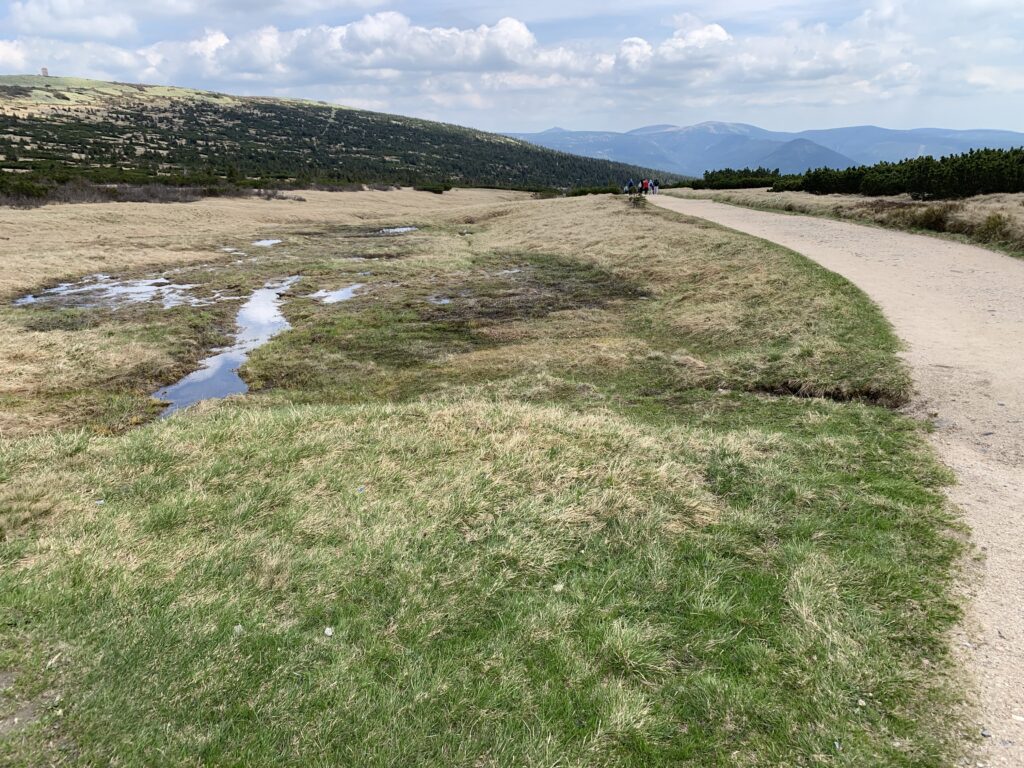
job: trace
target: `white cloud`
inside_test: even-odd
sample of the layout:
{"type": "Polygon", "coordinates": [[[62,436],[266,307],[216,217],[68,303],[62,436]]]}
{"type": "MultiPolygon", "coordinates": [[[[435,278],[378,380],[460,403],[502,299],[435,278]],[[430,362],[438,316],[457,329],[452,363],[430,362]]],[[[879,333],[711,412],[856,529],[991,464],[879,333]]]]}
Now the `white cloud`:
{"type": "MultiPolygon", "coordinates": [[[[1021,91],[1024,14],[1020,0],[855,0],[826,16],[816,0],[739,0],[730,4],[700,0],[687,3],[692,12],[658,18],[640,34],[542,41],[522,19],[507,17],[476,25],[429,26],[395,11],[376,12],[341,24],[302,24],[295,21],[300,14],[379,7],[384,0],[208,0],[172,0],[147,6],[122,0],[20,0],[9,5],[10,26],[21,34],[0,41],[0,69],[30,71],[45,65],[58,73],[318,98],[504,128],[538,120],[554,123],[595,118],[606,125],[627,109],[658,116],[653,122],[677,121],[698,108],[697,118],[745,119],[754,123],[770,111],[788,117],[794,104],[819,110],[861,109],[864,121],[884,122],[887,105],[925,104],[943,99],[990,99],[1021,91]],[[743,9],[764,22],[741,21],[743,9]],[[166,19],[154,36],[153,19],[166,19]],[[669,31],[657,25],[671,18],[669,31]]],[[[571,0],[549,13],[585,15],[590,7],[613,9],[619,6],[604,0],[571,0]]],[[[650,12],[678,10],[678,3],[667,0],[637,0],[650,12]]],[[[534,16],[543,15],[548,4],[531,0],[522,7],[534,16]]]]}
{"type": "Polygon", "coordinates": [[[685,60],[706,49],[713,48],[729,42],[732,38],[726,30],[718,24],[710,24],[687,30],[683,29],[677,30],[672,37],[661,44],[658,49],[658,53],[661,58],[669,62],[685,60]]]}
{"type": "Polygon", "coordinates": [[[8,41],[0,40],[0,67],[10,71],[24,71],[26,67],[26,58],[22,44],[17,41],[8,41]]]}
{"type": "Polygon", "coordinates": [[[654,48],[643,38],[632,37],[622,41],[617,54],[617,60],[628,70],[632,72],[639,72],[649,68],[654,58],[654,48]]]}
{"type": "Polygon", "coordinates": [[[15,29],[29,35],[65,36],[79,38],[117,39],[137,32],[133,16],[123,10],[97,11],[96,3],[88,0],[20,0],[10,3],[9,15],[15,29]]]}
{"type": "Polygon", "coordinates": [[[1000,92],[1024,92],[1024,72],[1019,68],[988,66],[971,66],[966,73],[965,81],[972,86],[988,90],[1000,92]]]}

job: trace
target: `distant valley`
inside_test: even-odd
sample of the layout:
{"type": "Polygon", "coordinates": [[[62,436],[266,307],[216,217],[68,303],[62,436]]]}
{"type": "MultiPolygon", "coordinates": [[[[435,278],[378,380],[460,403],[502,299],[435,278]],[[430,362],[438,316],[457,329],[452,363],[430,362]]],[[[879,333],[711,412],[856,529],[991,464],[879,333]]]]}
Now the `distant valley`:
{"type": "Polygon", "coordinates": [[[980,148],[1008,148],[1024,146],[1024,133],[994,130],[956,130],[936,129],[894,130],[870,126],[805,131],[797,133],[776,132],[738,123],[705,122],[693,126],[655,125],[624,133],[610,132],[570,131],[557,128],[539,133],[517,133],[508,135],[548,148],[585,156],[663,169],[684,175],[701,176],[705,171],[725,168],[764,167],[788,173],[801,173],[811,168],[845,168],[930,155],[937,157],[961,153],[980,148]]]}

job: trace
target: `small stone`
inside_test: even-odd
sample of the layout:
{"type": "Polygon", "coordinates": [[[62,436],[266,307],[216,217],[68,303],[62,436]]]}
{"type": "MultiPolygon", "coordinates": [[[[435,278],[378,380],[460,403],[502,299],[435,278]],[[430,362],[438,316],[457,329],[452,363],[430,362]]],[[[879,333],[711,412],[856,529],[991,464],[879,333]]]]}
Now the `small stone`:
{"type": "Polygon", "coordinates": [[[981,731],[981,735],[985,738],[991,738],[992,734],[988,729],[984,728],[981,731]]]}
{"type": "Polygon", "coordinates": [[[105,500],[96,500],[96,505],[105,505],[105,500]]]}
{"type": "Polygon", "coordinates": [[[239,635],[243,633],[244,631],[244,627],[240,624],[238,624],[234,626],[233,631],[235,635],[239,635]]]}
{"type": "Polygon", "coordinates": [[[561,593],[564,589],[565,587],[563,583],[558,583],[553,586],[553,591],[557,593],[561,593]]]}
{"type": "Polygon", "coordinates": [[[324,632],[325,636],[329,637],[333,637],[334,633],[334,629],[331,627],[327,627],[324,632]]]}
{"type": "Polygon", "coordinates": [[[862,708],[867,706],[867,702],[862,699],[859,699],[857,703],[858,707],[862,708]]]}

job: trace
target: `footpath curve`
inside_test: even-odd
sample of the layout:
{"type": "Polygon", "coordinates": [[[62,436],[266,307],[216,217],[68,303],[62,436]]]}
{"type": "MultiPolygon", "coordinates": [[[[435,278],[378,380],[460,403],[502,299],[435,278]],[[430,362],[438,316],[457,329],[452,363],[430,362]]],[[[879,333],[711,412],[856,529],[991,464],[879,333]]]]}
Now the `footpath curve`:
{"type": "Polygon", "coordinates": [[[653,204],[775,242],[800,253],[852,281],[880,306],[906,346],[905,357],[911,367],[918,392],[914,409],[933,417],[937,426],[932,439],[942,459],[955,471],[959,483],[949,491],[951,500],[962,508],[983,557],[980,577],[970,585],[970,602],[960,650],[977,681],[985,766],[1024,766],[1024,260],[953,241],[813,217],[770,213],[713,202],[660,195],[647,199],[653,204]]]}

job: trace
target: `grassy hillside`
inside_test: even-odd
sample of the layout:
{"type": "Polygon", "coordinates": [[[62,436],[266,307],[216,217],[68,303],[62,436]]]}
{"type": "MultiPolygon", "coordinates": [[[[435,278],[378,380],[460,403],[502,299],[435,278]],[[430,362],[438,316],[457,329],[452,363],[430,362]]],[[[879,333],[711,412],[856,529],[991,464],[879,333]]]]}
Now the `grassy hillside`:
{"type": "Polygon", "coordinates": [[[0,192],[32,194],[32,184],[84,178],[96,182],[302,186],[345,183],[438,184],[530,189],[601,185],[654,174],[652,170],[556,152],[505,137],[455,126],[307,101],[237,97],[169,87],[120,84],[68,78],[0,77],[0,170],[0,192]]]}

